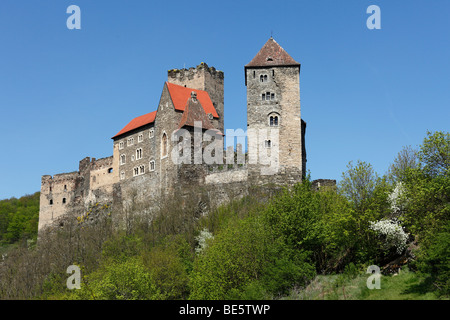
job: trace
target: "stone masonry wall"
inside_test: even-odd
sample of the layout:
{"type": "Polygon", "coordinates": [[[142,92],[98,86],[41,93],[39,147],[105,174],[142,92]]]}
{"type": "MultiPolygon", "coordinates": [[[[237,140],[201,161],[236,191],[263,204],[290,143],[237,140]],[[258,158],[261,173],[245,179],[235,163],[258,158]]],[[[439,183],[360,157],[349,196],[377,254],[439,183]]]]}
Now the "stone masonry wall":
{"type": "Polygon", "coordinates": [[[278,66],[263,68],[247,68],[247,113],[248,129],[253,129],[256,136],[248,135],[249,153],[250,162],[249,167],[249,179],[253,184],[278,183],[282,181],[290,184],[301,181],[303,172],[306,164],[303,160],[302,151],[302,130],[300,109],[299,66],[278,66]],[[261,150],[268,154],[278,149],[278,164],[279,170],[277,174],[261,174],[262,167],[260,154],[261,150]],[[275,136],[278,134],[278,146],[275,139],[271,139],[270,134],[265,138],[256,138],[259,129],[266,129],[275,136]],[[279,120],[277,128],[270,126],[269,115],[277,115],[279,120]],[[274,99],[262,100],[262,94],[274,94],[274,99]],[[264,139],[271,140],[271,148],[266,148],[264,139]],[[260,76],[266,77],[268,81],[260,82],[260,76]],[[255,160],[258,164],[252,164],[255,160]]]}

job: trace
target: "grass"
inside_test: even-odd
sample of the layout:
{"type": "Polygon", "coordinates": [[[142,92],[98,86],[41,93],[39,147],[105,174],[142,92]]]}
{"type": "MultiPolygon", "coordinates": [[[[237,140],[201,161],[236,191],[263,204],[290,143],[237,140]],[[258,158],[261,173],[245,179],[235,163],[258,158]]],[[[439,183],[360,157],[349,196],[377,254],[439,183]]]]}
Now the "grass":
{"type": "Polygon", "coordinates": [[[287,299],[300,300],[436,300],[443,299],[434,292],[433,286],[428,276],[423,276],[404,268],[399,274],[387,276],[382,275],[380,289],[368,289],[366,283],[369,274],[363,274],[353,277],[349,277],[342,274],[338,275],[319,275],[305,288],[292,290],[287,299]]]}

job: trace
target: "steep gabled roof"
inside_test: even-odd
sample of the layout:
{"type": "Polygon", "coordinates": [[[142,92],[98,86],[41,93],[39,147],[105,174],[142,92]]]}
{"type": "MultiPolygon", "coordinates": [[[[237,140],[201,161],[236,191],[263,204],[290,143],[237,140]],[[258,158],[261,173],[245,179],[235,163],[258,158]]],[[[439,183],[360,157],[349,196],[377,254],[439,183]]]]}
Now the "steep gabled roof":
{"type": "Polygon", "coordinates": [[[194,91],[192,91],[191,98],[188,99],[185,105],[184,111],[183,113],[178,127],[181,128],[185,126],[195,127],[195,122],[201,122],[201,127],[206,130],[211,129],[215,129],[209,120],[201,103],[198,99],[194,91]]]}
{"type": "MultiPolygon", "coordinates": [[[[207,92],[202,90],[198,90],[178,85],[169,82],[165,82],[175,109],[179,111],[185,111],[186,107],[189,103],[190,98],[193,91],[197,94],[197,98],[201,107],[203,107],[203,113],[208,123],[210,123],[206,114],[211,113],[214,118],[219,118],[216,110],[207,92]]],[[[153,111],[153,112],[137,117],[132,120],[121,130],[115,135],[112,139],[138,128],[151,123],[155,121],[157,111],[153,111]]],[[[200,113],[197,109],[194,116],[191,111],[185,115],[191,119],[197,119],[194,117],[200,113]]]]}
{"type": "Polygon", "coordinates": [[[113,137],[112,136],[113,139],[123,134],[143,126],[154,122],[155,120],[157,111],[154,111],[147,114],[137,117],[132,120],[120,131],[113,137]]]}
{"type": "Polygon", "coordinates": [[[252,60],[244,68],[251,67],[261,67],[280,66],[284,66],[301,65],[297,62],[271,37],[265,44],[252,60]]]}
{"type": "Polygon", "coordinates": [[[207,92],[202,90],[198,90],[178,85],[168,82],[166,82],[167,87],[173,103],[176,110],[184,111],[188,100],[191,96],[191,92],[193,91],[197,94],[197,98],[200,102],[206,114],[211,113],[214,118],[219,118],[216,110],[207,92]]]}

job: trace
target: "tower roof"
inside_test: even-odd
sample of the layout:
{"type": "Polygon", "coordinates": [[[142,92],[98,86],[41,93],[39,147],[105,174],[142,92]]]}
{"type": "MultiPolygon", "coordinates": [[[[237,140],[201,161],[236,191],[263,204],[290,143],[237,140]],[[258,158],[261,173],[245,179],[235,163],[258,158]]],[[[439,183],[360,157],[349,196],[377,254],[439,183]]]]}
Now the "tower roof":
{"type": "Polygon", "coordinates": [[[297,62],[271,37],[264,45],[261,49],[256,55],[245,67],[259,67],[282,66],[292,66],[296,65],[300,66],[300,63],[297,62]]]}

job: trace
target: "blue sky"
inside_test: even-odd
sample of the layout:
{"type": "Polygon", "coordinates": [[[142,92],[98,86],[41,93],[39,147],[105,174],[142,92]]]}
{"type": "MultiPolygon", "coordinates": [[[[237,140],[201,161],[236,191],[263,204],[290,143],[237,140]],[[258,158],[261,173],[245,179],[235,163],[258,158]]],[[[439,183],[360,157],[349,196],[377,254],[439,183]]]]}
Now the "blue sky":
{"type": "Polygon", "coordinates": [[[0,131],[2,142],[0,161],[0,199],[39,192],[41,175],[78,171],[78,161],[87,156],[98,158],[112,155],[112,137],[134,117],[156,110],[168,69],[196,66],[203,62],[225,72],[225,128],[246,128],[246,90],[244,82],[244,65],[250,61],[271,35],[296,60],[302,64],[300,78],[302,118],[307,122],[306,146],[308,159],[307,166],[313,179],[328,178],[339,180],[349,161],[362,160],[371,163],[378,173],[383,174],[404,145],[420,145],[427,131],[449,131],[450,115],[450,1],[439,0],[417,1],[355,0],[263,1],[183,1],[1,0],[0,7],[0,131]],[[73,3],[81,8],[81,30],[68,30],[66,8],[73,3]],[[368,30],[366,8],[373,3],[381,8],[381,30],[368,30]]]}

